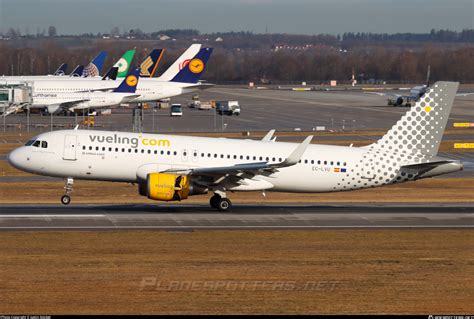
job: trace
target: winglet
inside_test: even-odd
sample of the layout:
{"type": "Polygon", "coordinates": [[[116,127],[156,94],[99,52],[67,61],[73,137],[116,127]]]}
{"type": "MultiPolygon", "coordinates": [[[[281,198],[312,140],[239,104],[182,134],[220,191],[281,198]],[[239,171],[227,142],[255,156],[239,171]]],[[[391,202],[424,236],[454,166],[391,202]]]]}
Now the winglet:
{"type": "Polygon", "coordinates": [[[311,135],[307,137],[306,138],[291,154],[281,163],[277,166],[282,167],[291,166],[297,164],[306,150],[308,146],[311,142],[313,137],[313,135],[311,135]]]}
{"type": "Polygon", "coordinates": [[[268,142],[272,141],[272,138],[275,132],[275,129],[273,129],[269,131],[261,140],[261,141],[265,141],[268,142]]]}

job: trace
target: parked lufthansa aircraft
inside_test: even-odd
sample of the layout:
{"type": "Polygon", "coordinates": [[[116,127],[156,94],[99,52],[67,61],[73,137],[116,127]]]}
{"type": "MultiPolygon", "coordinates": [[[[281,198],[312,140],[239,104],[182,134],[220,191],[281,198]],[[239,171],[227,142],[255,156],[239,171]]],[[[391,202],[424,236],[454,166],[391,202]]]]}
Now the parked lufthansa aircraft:
{"type": "Polygon", "coordinates": [[[320,145],[309,145],[313,136],[309,136],[300,144],[276,142],[272,139],[272,130],[262,141],[117,132],[80,130],[67,130],[44,133],[35,137],[24,146],[14,150],[8,156],[9,163],[18,169],[36,174],[65,178],[66,184],[66,193],[61,200],[63,204],[69,204],[74,179],[82,179],[137,183],[139,194],[154,200],[164,201],[183,200],[192,195],[214,192],[209,205],[222,211],[228,210],[232,203],[227,196],[229,191],[275,191],[311,193],[345,191],[411,181],[462,170],[462,163],[437,156],[440,144],[459,83],[447,82],[436,82],[381,139],[366,147],[351,147],[320,145]]]}

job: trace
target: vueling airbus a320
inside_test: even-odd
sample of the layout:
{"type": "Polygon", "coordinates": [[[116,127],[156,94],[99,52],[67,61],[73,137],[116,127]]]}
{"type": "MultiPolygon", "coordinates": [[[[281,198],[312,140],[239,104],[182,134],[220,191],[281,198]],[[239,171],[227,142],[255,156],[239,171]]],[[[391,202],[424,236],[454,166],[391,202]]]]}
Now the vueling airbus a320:
{"type": "Polygon", "coordinates": [[[437,82],[427,92],[381,139],[370,145],[362,147],[350,147],[319,145],[309,145],[313,136],[309,136],[300,144],[277,142],[272,138],[273,130],[260,141],[213,138],[82,130],[67,130],[44,133],[35,137],[24,146],[14,150],[8,156],[9,163],[18,169],[36,174],[66,178],[66,194],[61,198],[62,204],[70,204],[73,179],[83,179],[134,183],[138,184],[138,193],[153,200],[166,201],[180,201],[197,194],[214,193],[210,201],[211,206],[221,211],[230,210],[231,202],[227,196],[228,192],[241,191],[275,191],[311,193],[345,191],[410,181],[458,171],[463,167],[461,162],[438,157],[437,153],[459,83],[447,82],[437,82]]]}

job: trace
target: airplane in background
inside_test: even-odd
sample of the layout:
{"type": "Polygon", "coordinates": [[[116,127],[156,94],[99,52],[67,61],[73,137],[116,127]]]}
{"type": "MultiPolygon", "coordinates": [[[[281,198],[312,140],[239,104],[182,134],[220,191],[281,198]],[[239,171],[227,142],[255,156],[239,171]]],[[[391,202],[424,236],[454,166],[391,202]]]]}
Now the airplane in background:
{"type": "Polygon", "coordinates": [[[135,94],[140,70],[136,69],[129,74],[121,83],[118,87],[109,92],[96,91],[90,92],[66,92],[44,93],[36,93],[32,95],[33,101],[31,108],[46,108],[50,114],[53,114],[62,111],[71,111],[71,112],[84,109],[94,109],[113,106],[131,101],[140,95],[135,94]]]}
{"type": "MultiPolygon", "coordinates": [[[[272,139],[272,130],[261,141],[154,134],[81,130],[65,130],[42,133],[8,155],[8,162],[16,168],[34,174],[64,178],[66,191],[60,201],[66,205],[70,203],[74,179],[137,183],[139,194],[158,201],[178,201],[187,199],[191,195],[214,193],[210,200],[211,207],[227,212],[232,205],[227,192],[244,191],[271,191],[311,193],[346,191],[412,181],[458,171],[464,167],[461,162],[439,157],[437,154],[450,113],[458,86],[456,82],[436,82],[401,118],[382,138],[370,145],[362,147],[352,147],[321,145],[310,145],[313,136],[308,136],[301,144],[277,142],[272,139]]],[[[193,67],[194,61],[188,62],[193,67]]]]}
{"type": "MultiPolygon", "coordinates": [[[[196,91],[196,90],[209,87],[211,85],[199,83],[208,61],[212,53],[212,48],[201,48],[193,58],[189,59],[187,51],[170,67],[177,71],[169,81],[162,81],[161,77],[155,78],[142,77],[137,89],[137,95],[140,95],[132,102],[151,102],[179,95],[196,91]],[[181,64],[183,68],[175,67],[177,64],[181,64]]],[[[58,80],[52,77],[31,80],[33,83],[33,95],[38,94],[49,94],[61,92],[83,92],[106,91],[111,91],[118,86],[118,80],[112,80],[104,81],[100,78],[81,78],[69,77],[58,80]]],[[[172,75],[170,72],[166,71],[167,76],[172,75]]]]}
{"type": "Polygon", "coordinates": [[[84,69],[84,66],[82,65],[77,65],[75,69],[73,70],[69,76],[72,77],[82,77],[84,69]]]}
{"type": "Polygon", "coordinates": [[[388,96],[387,105],[392,106],[402,106],[411,107],[412,103],[414,103],[420,99],[426,92],[429,86],[430,72],[430,65],[428,65],[426,84],[422,85],[416,86],[410,89],[410,95],[403,95],[394,93],[374,92],[364,92],[371,94],[376,94],[380,96],[388,96]]]}

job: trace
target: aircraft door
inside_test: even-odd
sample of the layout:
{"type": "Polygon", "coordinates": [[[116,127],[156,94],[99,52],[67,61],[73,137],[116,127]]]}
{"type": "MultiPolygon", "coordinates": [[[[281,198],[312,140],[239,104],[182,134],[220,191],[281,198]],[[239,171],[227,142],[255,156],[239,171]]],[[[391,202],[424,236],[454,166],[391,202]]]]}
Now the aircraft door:
{"type": "Polygon", "coordinates": [[[66,160],[76,160],[77,137],[76,135],[75,135],[66,135],[65,138],[64,142],[64,146],[63,159],[66,160]]]}

